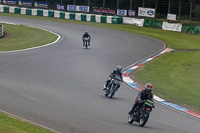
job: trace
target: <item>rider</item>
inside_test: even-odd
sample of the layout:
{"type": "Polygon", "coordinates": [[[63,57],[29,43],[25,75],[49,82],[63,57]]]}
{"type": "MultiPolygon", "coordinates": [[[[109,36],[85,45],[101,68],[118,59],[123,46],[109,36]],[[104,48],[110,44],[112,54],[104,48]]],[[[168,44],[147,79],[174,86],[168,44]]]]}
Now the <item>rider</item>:
{"type": "Polygon", "coordinates": [[[85,32],[82,37],[83,43],[83,47],[85,45],[85,41],[84,38],[88,38],[89,36],[88,45],[89,46],[90,46],[90,42],[91,38],[88,32],[89,31],[85,31],[85,32]]]}
{"type": "Polygon", "coordinates": [[[138,96],[136,97],[134,105],[130,111],[129,110],[129,115],[132,115],[134,111],[134,108],[135,110],[137,106],[139,106],[143,105],[146,100],[150,100],[153,101],[153,94],[152,90],[153,88],[151,84],[149,83],[148,82],[145,86],[145,89],[139,92],[138,96]]]}
{"type": "MultiPolygon", "coordinates": [[[[121,66],[117,66],[117,69],[114,69],[110,75],[109,74],[110,79],[107,80],[105,86],[104,84],[104,89],[102,90],[106,90],[106,89],[113,78],[114,78],[115,74],[119,75],[121,78],[121,82],[123,82],[122,74],[121,70],[122,72],[122,67],[121,66]]],[[[116,90],[118,90],[118,89],[120,86],[120,84],[119,84],[116,90]]]]}

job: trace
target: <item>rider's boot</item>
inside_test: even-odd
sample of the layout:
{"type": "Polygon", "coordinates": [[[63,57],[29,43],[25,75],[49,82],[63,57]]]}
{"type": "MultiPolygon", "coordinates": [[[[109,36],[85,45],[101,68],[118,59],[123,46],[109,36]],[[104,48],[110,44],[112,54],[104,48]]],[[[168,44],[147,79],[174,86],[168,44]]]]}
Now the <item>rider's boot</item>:
{"type": "Polygon", "coordinates": [[[106,90],[107,86],[106,88],[106,85],[103,85],[104,89],[103,87],[103,90],[106,90]]]}

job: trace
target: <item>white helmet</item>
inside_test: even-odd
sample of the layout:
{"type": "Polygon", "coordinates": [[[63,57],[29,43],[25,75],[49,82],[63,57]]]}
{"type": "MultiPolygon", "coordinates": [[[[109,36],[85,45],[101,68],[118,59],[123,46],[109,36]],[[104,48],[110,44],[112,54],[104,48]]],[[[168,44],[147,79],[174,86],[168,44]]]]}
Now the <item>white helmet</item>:
{"type": "Polygon", "coordinates": [[[151,91],[153,90],[152,84],[148,83],[145,85],[145,90],[148,94],[152,92],[151,91]]]}
{"type": "Polygon", "coordinates": [[[88,31],[85,31],[85,33],[88,33],[88,31]]]}

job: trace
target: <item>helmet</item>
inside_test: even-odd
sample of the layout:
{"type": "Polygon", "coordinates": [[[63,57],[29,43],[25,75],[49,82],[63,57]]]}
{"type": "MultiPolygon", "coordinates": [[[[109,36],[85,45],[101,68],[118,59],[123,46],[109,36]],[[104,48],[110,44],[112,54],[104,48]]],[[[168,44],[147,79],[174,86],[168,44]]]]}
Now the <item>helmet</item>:
{"type": "Polygon", "coordinates": [[[152,84],[148,83],[145,85],[145,92],[146,90],[147,94],[150,94],[152,90],[153,89],[152,84]]]}
{"type": "Polygon", "coordinates": [[[85,31],[85,33],[88,33],[88,31],[85,31]]]}
{"type": "Polygon", "coordinates": [[[121,72],[122,68],[121,66],[117,66],[117,71],[120,72],[121,72]]]}

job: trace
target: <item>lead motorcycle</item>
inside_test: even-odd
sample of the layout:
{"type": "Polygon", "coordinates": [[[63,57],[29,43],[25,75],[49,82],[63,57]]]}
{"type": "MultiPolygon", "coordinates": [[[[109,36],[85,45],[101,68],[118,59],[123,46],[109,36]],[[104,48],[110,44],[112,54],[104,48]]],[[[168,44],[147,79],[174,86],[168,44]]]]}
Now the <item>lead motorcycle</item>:
{"type": "Polygon", "coordinates": [[[115,73],[114,77],[109,84],[105,91],[105,96],[111,98],[114,96],[116,91],[117,91],[118,87],[121,83],[122,80],[120,76],[116,74],[115,73]]]}
{"type": "Polygon", "coordinates": [[[89,37],[85,37],[83,38],[84,42],[84,45],[86,49],[88,48],[89,44],[89,37]]]}
{"type": "Polygon", "coordinates": [[[141,127],[143,127],[147,122],[150,115],[150,113],[152,110],[153,107],[154,109],[154,102],[150,100],[147,100],[141,107],[137,107],[134,111],[134,113],[128,116],[128,123],[131,124],[135,121],[138,122],[141,127]]]}

